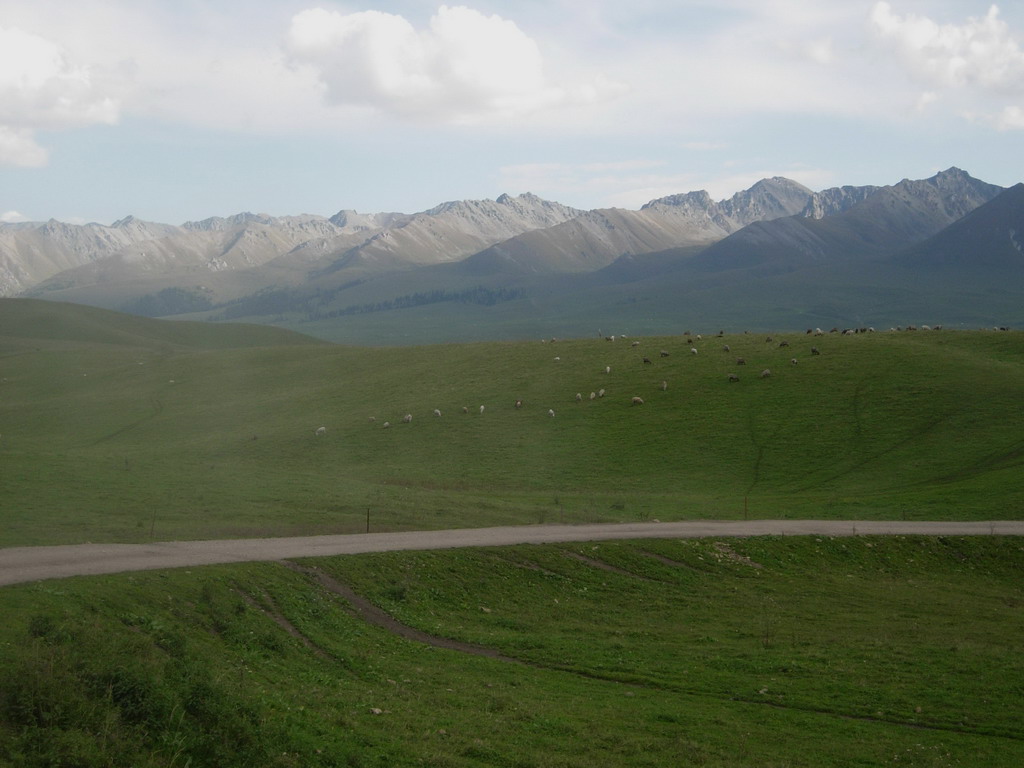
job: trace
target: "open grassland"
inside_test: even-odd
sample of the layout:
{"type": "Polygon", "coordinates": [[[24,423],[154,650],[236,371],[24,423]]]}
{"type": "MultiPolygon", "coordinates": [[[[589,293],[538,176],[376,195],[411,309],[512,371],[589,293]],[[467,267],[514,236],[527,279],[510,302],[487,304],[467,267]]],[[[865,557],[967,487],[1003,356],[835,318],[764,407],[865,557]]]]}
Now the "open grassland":
{"type": "Polygon", "coordinates": [[[567,768],[601,766],[826,767],[830,766],[1015,767],[1024,763],[1024,728],[1019,714],[1024,676],[1024,546],[1015,538],[764,538],[727,540],[652,540],[369,555],[62,580],[0,589],[0,766],[41,766],[499,766],[567,768]],[[365,620],[382,609],[386,627],[365,620]]]}
{"type": "Polygon", "coordinates": [[[66,305],[4,299],[0,304],[0,545],[213,538],[322,533],[467,527],[515,523],[807,517],[865,519],[1019,519],[1024,512],[1024,333],[926,331],[848,335],[750,334],[567,340],[366,349],[328,345],[275,329],[152,321],[66,305]]]}

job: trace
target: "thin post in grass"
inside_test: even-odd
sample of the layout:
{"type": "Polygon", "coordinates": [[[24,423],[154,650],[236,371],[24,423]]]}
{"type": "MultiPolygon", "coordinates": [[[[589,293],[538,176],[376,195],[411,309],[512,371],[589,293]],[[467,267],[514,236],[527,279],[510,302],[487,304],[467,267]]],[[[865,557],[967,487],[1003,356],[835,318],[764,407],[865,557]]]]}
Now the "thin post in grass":
{"type": "Polygon", "coordinates": [[[366,533],[370,533],[370,508],[367,508],[366,513],[366,533]]]}

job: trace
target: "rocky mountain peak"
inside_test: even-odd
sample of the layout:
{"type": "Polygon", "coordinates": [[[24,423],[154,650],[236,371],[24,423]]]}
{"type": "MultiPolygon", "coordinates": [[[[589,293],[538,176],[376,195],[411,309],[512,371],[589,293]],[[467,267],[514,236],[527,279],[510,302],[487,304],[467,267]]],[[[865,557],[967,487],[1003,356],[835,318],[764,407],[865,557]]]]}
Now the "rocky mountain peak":
{"type": "Polygon", "coordinates": [[[716,204],[706,190],[700,190],[675,194],[653,200],[643,205],[640,210],[661,207],[673,206],[693,210],[700,210],[707,211],[716,204]]]}

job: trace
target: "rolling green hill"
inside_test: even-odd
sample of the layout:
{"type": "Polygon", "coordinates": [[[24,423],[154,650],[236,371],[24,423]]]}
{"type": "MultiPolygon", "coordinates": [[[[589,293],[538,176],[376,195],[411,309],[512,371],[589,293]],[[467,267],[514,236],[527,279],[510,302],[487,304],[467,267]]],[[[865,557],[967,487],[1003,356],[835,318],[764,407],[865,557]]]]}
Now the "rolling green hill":
{"type": "Polygon", "coordinates": [[[1015,332],[924,332],[767,336],[750,334],[567,340],[371,349],[327,345],[269,329],[152,321],[77,307],[0,301],[0,496],[0,545],[353,532],[366,529],[429,529],[529,522],[764,517],[963,519],[1019,518],[1024,510],[1024,432],[1019,400],[1024,383],[1024,336],[1015,332]]]}
{"type": "Polygon", "coordinates": [[[1009,538],[768,537],[744,540],[652,540],[400,553],[138,573],[21,585],[0,589],[0,767],[66,766],[371,767],[670,768],[845,768],[861,766],[1008,768],[1024,761],[1024,732],[1019,715],[1024,627],[1021,541],[1009,538]]]}

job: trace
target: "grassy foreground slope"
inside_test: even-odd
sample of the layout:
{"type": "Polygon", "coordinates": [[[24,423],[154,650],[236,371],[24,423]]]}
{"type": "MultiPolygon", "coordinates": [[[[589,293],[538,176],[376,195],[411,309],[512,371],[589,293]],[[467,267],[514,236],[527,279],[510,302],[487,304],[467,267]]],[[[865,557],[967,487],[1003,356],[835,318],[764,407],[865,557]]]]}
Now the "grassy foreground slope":
{"type": "Polygon", "coordinates": [[[278,563],[156,572],[13,586],[0,593],[0,766],[400,766],[586,768],[593,766],[821,768],[832,766],[1018,767],[1024,760],[1024,728],[1019,717],[1024,671],[1024,547],[1012,538],[768,538],[741,540],[664,540],[366,555],[303,562],[300,570],[278,563]],[[402,623],[406,636],[367,622],[352,606],[361,595],[402,623]],[[461,651],[423,642],[463,642],[461,651]],[[334,591],[339,584],[355,590],[347,599],[334,591]]]}
{"type": "Polygon", "coordinates": [[[1024,333],[924,331],[812,337],[805,334],[648,337],[372,349],[332,346],[270,328],[152,321],[82,308],[21,300],[0,300],[0,545],[354,532],[372,530],[444,528],[516,523],[760,517],[963,519],[1019,518],[1024,512],[1024,418],[1019,402],[1024,385],[1024,333]]]}

